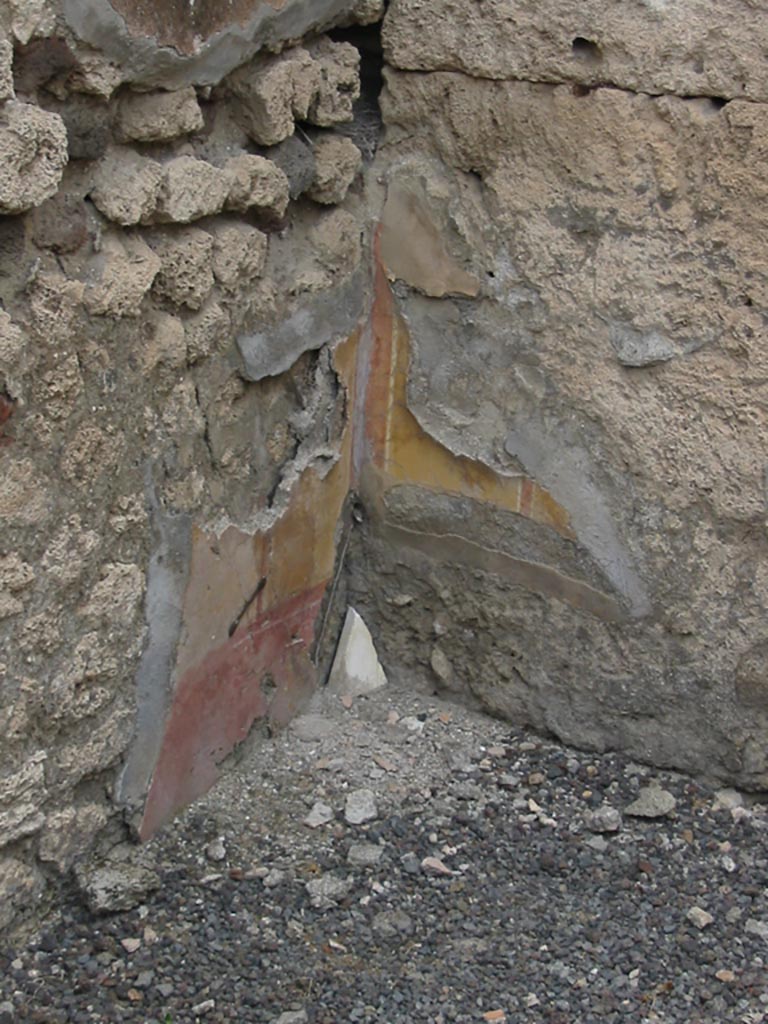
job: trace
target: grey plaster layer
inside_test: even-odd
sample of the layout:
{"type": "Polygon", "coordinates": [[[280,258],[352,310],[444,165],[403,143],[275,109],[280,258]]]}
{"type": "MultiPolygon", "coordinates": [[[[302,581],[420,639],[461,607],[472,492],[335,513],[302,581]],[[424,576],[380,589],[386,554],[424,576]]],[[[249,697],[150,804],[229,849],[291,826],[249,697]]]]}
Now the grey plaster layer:
{"type": "Polygon", "coordinates": [[[579,540],[592,554],[625,602],[634,617],[647,616],[653,610],[647,589],[620,534],[607,497],[597,482],[601,476],[595,461],[586,448],[579,446],[557,423],[550,421],[529,409],[514,416],[505,447],[526,469],[569,513],[572,526],[579,540]]]}
{"type": "Polygon", "coordinates": [[[281,374],[290,368],[303,353],[342,340],[350,335],[363,317],[367,292],[365,275],[359,270],[338,287],[320,292],[301,296],[296,307],[291,313],[277,324],[259,331],[239,336],[236,341],[243,363],[243,375],[247,380],[256,381],[281,374]]]}
{"type": "Polygon", "coordinates": [[[562,574],[584,582],[594,589],[610,593],[613,588],[602,569],[588,552],[575,541],[562,536],[551,528],[517,513],[507,511],[489,503],[458,495],[441,493],[414,485],[400,485],[390,489],[384,498],[386,522],[430,535],[456,534],[475,544],[533,563],[552,567],[562,574]]]}
{"type": "Polygon", "coordinates": [[[425,429],[454,452],[492,464],[495,452],[502,447],[507,428],[508,415],[524,398],[519,381],[519,371],[525,368],[534,369],[538,363],[538,337],[546,322],[547,310],[534,289],[519,281],[509,287],[504,304],[491,300],[426,297],[399,285],[395,288],[399,308],[408,325],[412,343],[412,356],[408,385],[409,407],[425,429]]]}
{"type": "Polygon", "coordinates": [[[81,39],[121,66],[127,81],[175,89],[188,85],[214,85],[232,70],[249,59],[261,49],[278,46],[285,41],[300,38],[310,31],[324,29],[344,19],[354,5],[353,0],[290,0],[279,7],[264,2],[244,24],[234,23],[200,43],[198,51],[186,56],[172,47],[160,45],[154,37],[132,35],[123,19],[106,0],[63,0],[64,15],[69,26],[81,39]]]}
{"type": "Polygon", "coordinates": [[[152,478],[152,470],[149,465],[146,470],[146,491],[157,543],[148,565],[145,609],[148,637],[136,675],[136,691],[137,707],[134,737],[117,786],[117,800],[131,809],[140,807],[146,795],[160,748],[172,692],[173,670],[181,626],[183,595],[187,584],[191,543],[191,517],[166,512],[158,501],[152,478]]]}

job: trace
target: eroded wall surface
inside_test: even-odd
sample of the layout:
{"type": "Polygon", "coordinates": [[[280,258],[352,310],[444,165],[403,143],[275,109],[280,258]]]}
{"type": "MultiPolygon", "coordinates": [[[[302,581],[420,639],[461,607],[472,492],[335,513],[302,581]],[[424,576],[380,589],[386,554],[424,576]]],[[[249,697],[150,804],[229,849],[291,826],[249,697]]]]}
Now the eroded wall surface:
{"type": "Polygon", "coordinates": [[[378,289],[374,322],[410,354],[407,387],[392,374],[411,427],[404,433],[394,417],[372,487],[376,508],[355,566],[354,601],[373,624],[384,656],[408,671],[431,669],[436,685],[474,696],[485,708],[531,723],[577,745],[624,749],[632,755],[761,788],[768,782],[766,643],[766,409],[764,165],[766,115],[765,25],[753,5],[697,4],[429,3],[393,0],[384,19],[386,160],[381,257],[391,287],[378,289]],[[455,455],[454,469],[480,463],[505,481],[505,493],[444,475],[446,451],[455,455]],[[545,513],[508,495],[547,493],[545,513]],[[361,582],[375,575],[383,584],[374,592],[361,582]]]}
{"type": "Polygon", "coordinates": [[[281,4],[282,30],[269,3],[244,4],[221,21],[221,5],[197,5],[200,24],[180,18],[177,4],[105,4],[0,4],[0,136],[0,717],[0,927],[40,910],[50,889],[102,835],[108,845],[131,832],[145,837],[215,781],[221,765],[259,723],[281,726],[310,694],[315,678],[313,646],[349,488],[349,409],[357,339],[369,305],[361,151],[336,125],[351,123],[360,88],[358,50],[321,32],[328,21],[353,21],[348,5],[281,4]],[[109,46],[97,47],[103,25],[120,25],[109,46]]]}
{"type": "Polygon", "coordinates": [[[287,721],[320,682],[346,594],[365,615],[388,673],[427,674],[438,687],[572,742],[707,774],[755,790],[768,786],[765,299],[768,261],[764,215],[768,31],[751,3],[485,3],[309,0],[134,4],[117,0],[0,2],[0,909],[0,928],[36,911],[79,858],[130,833],[144,839],[214,782],[240,744],[287,721]]]}

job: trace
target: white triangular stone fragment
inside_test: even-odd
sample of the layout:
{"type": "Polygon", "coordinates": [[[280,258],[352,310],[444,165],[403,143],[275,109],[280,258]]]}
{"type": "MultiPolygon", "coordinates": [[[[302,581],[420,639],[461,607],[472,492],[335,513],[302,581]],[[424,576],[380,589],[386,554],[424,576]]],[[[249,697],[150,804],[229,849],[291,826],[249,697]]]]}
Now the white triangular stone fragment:
{"type": "Polygon", "coordinates": [[[374,691],[387,684],[387,679],[376,652],[371,635],[362,618],[353,608],[349,607],[347,612],[327,686],[330,692],[344,696],[360,696],[374,691]]]}

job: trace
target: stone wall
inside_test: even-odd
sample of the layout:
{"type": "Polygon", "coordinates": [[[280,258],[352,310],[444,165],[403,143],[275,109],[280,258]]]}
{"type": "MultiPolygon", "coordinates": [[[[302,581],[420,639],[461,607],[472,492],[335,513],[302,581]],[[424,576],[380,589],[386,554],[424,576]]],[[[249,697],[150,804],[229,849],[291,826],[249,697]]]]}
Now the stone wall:
{"type": "Polygon", "coordinates": [[[474,696],[483,706],[585,747],[622,749],[637,757],[762,789],[768,782],[768,563],[766,559],[766,246],[763,161],[766,141],[766,27],[752,5],[697,3],[457,3],[393,0],[383,23],[388,196],[381,229],[381,259],[392,286],[382,283],[373,315],[379,335],[406,352],[408,430],[391,420],[390,441],[370,483],[374,512],[357,559],[354,599],[373,626],[385,658],[405,672],[431,670],[436,685],[474,696]],[[449,484],[441,468],[452,455],[455,472],[449,484]]]}
{"type": "MultiPolygon", "coordinates": [[[[212,783],[220,764],[258,721],[285,722],[313,685],[309,649],[326,582],[333,569],[337,522],[347,491],[342,449],[346,397],[343,352],[335,347],[354,333],[366,310],[367,269],[363,266],[361,152],[335,125],[350,122],[359,90],[359,53],[319,32],[325,17],[298,4],[304,44],[265,54],[253,35],[241,53],[221,50],[221,25],[212,24],[215,46],[197,38],[197,51],[125,16],[121,47],[97,51],[77,33],[83,18],[94,32],[101,16],[120,17],[119,4],[0,4],[0,419],[0,724],[0,927],[43,906],[51,882],[62,879],[101,833],[109,846],[131,830],[146,834],[212,783]],[[170,47],[178,42],[171,75],[163,77],[170,47]],[[269,650],[253,660],[257,635],[269,650]],[[307,525],[320,503],[328,514],[307,525]]],[[[169,26],[184,28],[168,4],[169,26]]]]}
{"type": "Polygon", "coordinates": [[[0,2],[0,612],[0,927],[36,913],[79,860],[130,835],[146,837],[213,783],[229,757],[261,728],[281,727],[321,681],[347,595],[365,616],[389,673],[430,677],[436,687],[584,747],[611,748],[755,789],[768,787],[765,306],[768,258],[763,214],[767,38],[751,3],[550,3],[424,0],[308,0],[211,2],[138,5],[116,0],[0,2]]]}

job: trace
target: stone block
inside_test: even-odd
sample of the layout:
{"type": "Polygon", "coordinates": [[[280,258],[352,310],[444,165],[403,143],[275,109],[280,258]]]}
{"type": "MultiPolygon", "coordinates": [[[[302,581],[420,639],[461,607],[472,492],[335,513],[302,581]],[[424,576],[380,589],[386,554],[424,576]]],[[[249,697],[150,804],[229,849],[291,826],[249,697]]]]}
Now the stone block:
{"type": "Polygon", "coordinates": [[[250,154],[242,154],[227,160],[224,169],[229,176],[231,182],[226,204],[228,210],[243,212],[250,210],[270,218],[280,219],[285,214],[289,200],[290,185],[286,174],[273,162],[263,157],[250,154]]]}
{"type": "Polygon", "coordinates": [[[318,84],[305,119],[318,126],[327,127],[353,120],[353,105],[360,95],[360,78],[359,74],[360,58],[358,50],[349,43],[332,41],[324,36],[308,46],[308,50],[318,69],[318,84]]]}
{"type": "Polygon", "coordinates": [[[268,240],[266,235],[257,229],[241,224],[227,224],[216,225],[213,234],[214,239],[213,254],[213,272],[217,281],[226,291],[233,292],[242,287],[246,287],[262,275],[266,261],[268,240]]]}
{"type": "Polygon", "coordinates": [[[308,197],[319,203],[332,205],[342,203],[349,188],[362,167],[362,155],[356,145],[349,139],[342,136],[329,135],[319,138],[314,146],[315,166],[315,174],[311,186],[307,191],[308,197]]]}
{"type": "Polygon", "coordinates": [[[212,263],[214,238],[210,233],[194,228],[155,232],[149,236],[150,244],[160,260],[160,268],[155,285],[156,293],[176,305],[183,305],[194,310],[200,309],[214,284],[212,263]]]}
{"type": "Polygon", "coordinates": [[[145,900],[148,894],[159,888],[160,880],[157,874],[140,864],[127,862],[115,862],[97,866],[85,865],[77,869],[77,880],[85,895],[91,911],[95,913],[111,913],[132,909],[145,900]]]}
{"type": "Polygon", "coordinates": [[[51,785],[63,792],[74,786],[82,779],[94,775],[119,762],[120,757],[129,745],[134,729],[134,709],[113,698],[109,705],[99,716],[91,717],[77,723],[66,735],[66,742],[59,744],[52,755],[50,765],[51,785]]]}
{"type": "Polygon", "coordinates": [[[63,122],[58,115],[44,111],[35,106],[10,100],[0,110],[0,214],[17,214],[38,205],[55,193],[60,183],[67,160],[67,136],[63,122]]]}
{"type": "Polygon", "coordinates": [[[154,214],[164,180],[164,171],[161,165],[155,161],[140,155],[128,147],[113,147],[97,167],[94,175],[91,199],[102,214],[115,223],[126,226],[149,222],[154,214]]]}
{"type": "Polygon", "coordinates": [[[142,300],[149,290],[161,266],[161,261],[139,236],[126,233],[121,235],[109,233],[103,239],[101,252],[95,258],[89,282],[86,286],[83,298],[84,303],[90,314],[120,317],[139,315],[142,300]]]}
{"type": "Polygon", "coordinates": [[[553,0],[511,9],[507,0],[493,0],[468,6],[449,0],[426,4],[419,0],[392,0],[382,28],[385,59],[392,67],[418,71],[453,70],[478,78],[616,85],[637,92],[767,100],[768,82],[764,73],[764,55],[768,47],[768,28],[762,19],[755,19],[751,0],[680,0],[674,3],[625,4],[620,0],[590,0],[577,4],[563,4],[553,0]]]}
{"type": "Polygon", "coordinates": [[[33,461],[27,458],[15,459],[5,454],[4,459],[3,486],[0,490],[0,523],[4,526],[39,526],[47,520],[52,510],[51,495],[39,468],[33,461]]]}
{"type": "Polygon", "coordinates": [[[232,184],[231,175],[207,162],[190,156],[181,156],[173,159],[165,167],[165,172],[157,207],[156,220],[165,222],[188,223],[197,219],[217,213],[222,209],[228,197],[232,184]]]}
{"type": "Polygon", "coordinates": [[[312,103],[320,86],[321,69],[303,47],[293,47],[274,57],[259,57],[235,72],[227,79],[227,85],[235,100],[235,115],[245,131],[256,142],[262,145],[275,145],[293,134],[295,120],[306,120],[312,103]]]}
{"type": "Polygon", "coordinates": [[[126,141],[153,142],[168,140],[196,131],[203,127],[203,118],[194,87],[190,87],[172,92],[126,93],[119,100],[117,113],[116,128],[121,139],[126,141]]]}
{"type": "Polygon", "coordinates": [[[69,90],[95,96],[104,99],[109,99],[123,80],[123,72],[120,67],[112,63],[100,53],[79,46],[76,53],[77,66],[69,72],[64,83],[69,90]]]}
{"type": "Polygon", "coordinates": [[[86,420],[74,432],[63,446],[60,462],[60,472],[64,479],[81,485],[89,485],[108,474],[116,471],[125,451],[125,435],[110,424],[101,427],[95,422],[86,420]]]}

